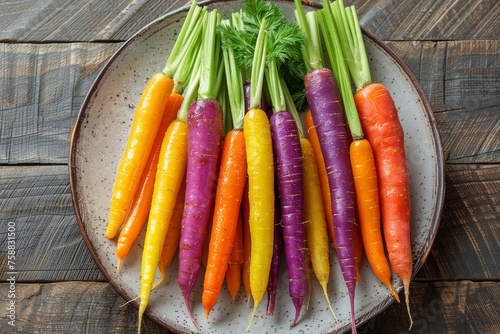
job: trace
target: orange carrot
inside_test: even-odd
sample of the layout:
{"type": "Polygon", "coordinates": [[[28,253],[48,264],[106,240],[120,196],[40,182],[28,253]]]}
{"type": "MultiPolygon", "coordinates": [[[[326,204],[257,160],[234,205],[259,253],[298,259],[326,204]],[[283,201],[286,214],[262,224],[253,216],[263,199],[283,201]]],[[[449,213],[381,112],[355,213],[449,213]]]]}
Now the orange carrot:
{"type": "Polygon", "coordinates": [[[365,182],[355,182],[357,197],[357,202],[362,241],[366,250],[367,258],[374,273],[381,281],[385,285],[386,285],[399,303],[399,297],[397,293],[394,289],[391,282],[391,271],[385,255],[381,230],[380,217],[380,213],[377,178],[375,163],[371,146],[367,140],[359,140],[354,143],[351,149],[358,151],[358,154],[351,154],[352,159],[353,173],[357,178],[365,182]]]}
{"type": "Polygon", "coordinates": [[[117,269],[119,272],[120,264],[129,252],[133,244],[142,230],[148,216],[152,198],[154,183],[157,167],[159,155],[163,138],[168,127],[172,121],[176,118],[178,110],[182,102],[183,98],[179,93],[172,92],[165,110],[150,154],[144,171],[139,182],[139,187],[135,195],[128,215],[118,238],[116,252],[118,259],[117,269]]]}
{"type": "Polygon", "coordinates": [[[160,125],[158,121],[162,117],[172,91],[174,83],[173,79],[162,73],[156,73],[149,80],[143,92],[135,111],[133,120],[128,140],[118,167],[111,197],[109,216],[105,234],[107,238],[113,239],[124,221],[128,213],[136,191],[139,186],[139,182],[154,143],[155,137],[160,125]]]}
{"type": "Polygon", "coordinates": [[[243,131],[239,130],[233,130],[229,132],[224,141],[219,178],[216,195],[211,238],[209,248],[207,268],[205,274],[202,301],[205,311],[206,318],[215,304],[217,300],[224,279],[236,233],[237,222],[240,210],[240,206],[246,181],[246,160],[245,139],[243,131]]]}
{"type": "Polygon", "coordinates": [[[242,219],[241,211],[237,223],[236,231],[236,235],[231,253],[229,264],[226,274],[226,284],[227,288],[230,293],[233,300],[235,299],[238,293],[241,286],[241,276],[242,264],[244,260],[243,242],[242,219]]]}
{"type": "Polygon", "coordinates": [[[308,137],[313,149],[314,154],[317,162],[318,170],[323,198],[325,212],[325,216],[327,224],[327,229],[330,240],[333,246],[335,244],[334,240],[332,216],[331,197],[328,181],[328,177],[326,167],[320,145],[320,143],[312,117],[311,111],[307,111],[305,115],[305,125],[308,137]]]}

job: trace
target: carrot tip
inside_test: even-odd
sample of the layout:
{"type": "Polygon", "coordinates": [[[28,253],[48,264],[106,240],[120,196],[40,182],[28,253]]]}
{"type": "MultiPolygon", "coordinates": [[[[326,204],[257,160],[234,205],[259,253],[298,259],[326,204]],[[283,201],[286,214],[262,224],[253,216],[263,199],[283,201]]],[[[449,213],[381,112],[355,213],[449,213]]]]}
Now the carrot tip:
{"type": "Polygon", "coordinates": [[[301,298],[293,298],[293,303],[295,307],[295,311],[296,310],[294,319],[291,324],[290,327],[290,329],[294,327],[297,324],[300,313],[301,307],[302,307],[303,299],[301,298]]]}
{"type": "Polygon", "coordinates": [[[117,264],[117,272],[120,273],[120,266],[122,261],[120,260],[122,259],[118,259],[117,264]]]}
{"type": "Polygon", "coordinates": [[[330,302],[327,290],[327,286],[325,282],[324,284],[321,284],[323,289],[326,300],[330,310],[334,317],[336,325],[335,328],[338,328],[339,322],[339,321],[331,305],[331,302],[330,302]]]}
{"type": "Polygon", "coordinates": [[[134,301],[135,301],[140,298],[140,296],[136,296],[136,297],[126,302],[119,307],[124,307],[128,305],[130,303],[134,301]]]}
{"type": "Polygon", "coordinates": [[[413,322],[410,310],[409,297],[409,292],[407,289],[405,292],[405,299],[407,310],[409,317],[410,321],[410,325],[408,330],[410,330],[412,328],[413,322]]]}
{"type": "Polygon", "coordinates": [[[163,283],[165,279],[166,273],[163,273],[162,271],[161,276],[161,277],[159,281],[152,286],[152,290],[153,290],[159,286],[159,285],[163,283]]]}
{"type": "Polygon", "coordinates": [[[252,323],[252,321],[256,312],[258,304],[256,301],[254,304],[254,306],[251,316],[249,323],[246,329],[246,331],[249,331],[252,323]]]}
{"type": "Polygon", "coordinates": [[[183,290],[184,299],[188,314],[191,320],[195,326],[200,332],[201,330],[201,328],[195,319],[192,312],[189,301],[189,293],[184,293],[184,291],[183,290]]]}

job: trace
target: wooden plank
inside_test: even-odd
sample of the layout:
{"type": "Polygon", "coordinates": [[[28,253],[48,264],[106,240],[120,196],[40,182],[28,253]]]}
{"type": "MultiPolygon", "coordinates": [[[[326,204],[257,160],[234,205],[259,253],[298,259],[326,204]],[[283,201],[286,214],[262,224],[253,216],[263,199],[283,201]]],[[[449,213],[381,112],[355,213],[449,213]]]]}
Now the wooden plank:
{"type": "MultiPolygon", "coordinates": [[[[14,222],[16,231],[16,266],[18,281],[53,281],[76,280],[103,280],[103,277],[91,257],[76,222],[69,189],[67,171],[67,166],[33,166],[11,167],[1,166],[0,171],[0,221],[3,226],[9,222],[14,222]]],[[[2,248],[0,255],[0,276],[3,281],[7,267],[7,255],[2,248]]],[[[0,245],[7,245],[7,228],[1,228],[0,233],[0,245]]]]}
{"type": "Polygon", "coordinates": [[[500,6],[497,0],[467,1],[440,0],[436,1],[402,1],[396,0],[380,1],[345,0],[346,5],[356,4],[361,25],[384,40],[447,40],[486,39],[495,40],[499,38],[500,28],[498,18],[500,14],[500,6]]]}
{"type": "MultiPolygon", "coordinates": [[[[16,329],[18,333],[68,333],[77,328],[87,333],[134,333],[137,328],[137,311],[130,305],[122,307],[124,300],[106,283],[70,281],[66,282],[38,284],[16,284],[17,307],[16,312],[16,329]]],[[[500,301],[494,297],[500,295],[500,282],[491,282],[456,281],[431,283],[425,282],[412,283],[411,301],[414,324],[411,333],[494,333],[500,320],[500,301]]],[[[358,328],[358,333],[407,333],[409,321],[404,304],[394,303],[379,315],[358,328]]],[[[157,325],[146,319],[143,324],[142,333],[168,333],[157,325]]],[[[0,308],[6,310],[8,301],[7,296],[3,293],[0,297],[0,308]]],[[[1,291],[8,291],[8,283],[0,283],[1,291]]]]}
{"type": "MultiPolygon", "coordinates": [[[[149,1],[145,0],[89,0],[82,3],[69,0],[46,0],[42,1],[26,0],[21,3],[15,2],[0,2],[0,41],[20,42],[43,41],[85,41],[108,40],[121,41],[127,39],[144,26],[168,12],[184,6],[188,0],[149,1]]],[[[499,26],[500,6],[497,0],[472,0],[462,1],[442,0],[438,1],[352,0],[346,2],[347,6],[353,4],[358,7],[361,25],[384,40],[440,40],[485,39],[495,40],[499,38],[500,30],[499,26]]],[[[320,4],[319,0],[311,0],[320,4]]]]}
{"type": "Polygon", "coordinates": [[[500,165],[456,165],[452,164],[446,166],[446,200],[438,233],[430,254],[426,262],[418,274],[417,279],[447,280],[474,279],[480,280],[497,279],[500,275],[500,206],[500,165]]]}
{"type": "Polygon", "coordinates": [[[187,0],[150,1],[146,0],[93,0],[83,1],[61,0],[27,0],[20,6],[14,2],[0,2],[0,41],[18,42],[47,41],[54,42],[94,41],[105,40],[122,41],[129,38],[141,28],[169,11],[174,10],[186,4],[187,0]]]}
{"type": "Polygon", "coordinates": [[[394,303],[378,316],[371,320],[357,332],[361,334],[370,333],[464,333],[471,334],[496,333],[500,322],[500,303],[497,297],[500,293],[500,283],[493,282],[453,281],[451,282],[423,282],[413,283],[411,287],[411,296],[412,314],[414,322],[411,331],[408,331],[409,324],[408,317],[404,304],[394,303]]]}
{"type": "MultiPolygon", "coordinates": [[[[103,278],[88,252],[76,223],[69,191],[66,166],[2,166],[0,170],[0,221],[5,222],[12,221],[16,223],[17,233],[19,281],[99,280],[103,278]]],[[[500,257],[499,233],[500,229],[500,182],[499,178],[500,165],[447,165],[446,202],[439,231],[429,257],[417,276],[417,280],[467,279],[488,280],[500,277],[498,261],[500,257]]],[[[1,229],[0,234],[0,245],[6,244],[6,229],[1,229]]],[[[0,253],[0,264],[4,264],[6,259],[5,253],[0,253]]],[[[0,265],[0,277],[4,276],[6,265],[0,265]]]]}
{"type": "Polygon", "coordinates": [[[116,43],[62,43],[58,44],[0,44],[0,164],[29,163],[67,163],[69,134],[84,99],[99,70],[105,62],[117,49],[122,44],[116,43]]]}
{"type": "MultiPolygon", "coordinates": [[[[16,327],[12,328],[6,324],[6,318],[2,316],[2,333],[69,333],[76,331],[86,333],[137,333],[137,311],[130,305],[122,306],[125,302],[113,289],[108,283],[70,281],[46,284],[25,284],[17,283],[15,287],[16,293],[16,327]],[[14,330],[5,332],[4,329],[12,329],[14,330]]],[[[168,333],[149,320],[145,317],[141,333],[168,333]]],[[[7,309],[9,300],[3,292],[0,296],[0,306],[3,311],[7,309]]],[[[9,291],[8,283],[1,282],[0,287],[3,291],[9,291]]]]}

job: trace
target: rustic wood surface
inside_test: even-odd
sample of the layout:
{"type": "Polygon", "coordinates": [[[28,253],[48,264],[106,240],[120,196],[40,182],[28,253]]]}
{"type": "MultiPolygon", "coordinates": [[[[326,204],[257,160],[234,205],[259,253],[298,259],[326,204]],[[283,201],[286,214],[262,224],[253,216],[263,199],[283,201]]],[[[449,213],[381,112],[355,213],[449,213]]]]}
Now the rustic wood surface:
{"type": "MultiPolygon", "coordinates": [[[[106,60],[140,28],[169,11],[185,5],[187,1],[105,0],[72,1],[68,0],[0,1],[0,227],[0,308],[3,312],[8,308],[7,222],[16,222],[16,289],[17,317],[15,330],[6,324],[8,319],[0,312],[0,333],[135,333],[137,311],[131,305],[123,306],[124,301],[105,280],[90,256],[76,223],[69,190],[67,161],[69,134],[87,92],[106,60]]],[[[346,0],[346,4],[356,4],[363,27],[383,40],[408,66],[420,83],[432,106],[444,148],[446,167],[446,194],[440,228],[428,259],[413,281],[411,302],[415,322],[411,333],[497,333],[500,321],[500,108],[500,3],[496,0],[367,0],[346,0]]],[[[361,333],[407,333],[408,325],[404,305],[394,304],[357,330],[361,333]]],[[[146,320],[143,333],[167,333],[158,326],[146,320]]]]}

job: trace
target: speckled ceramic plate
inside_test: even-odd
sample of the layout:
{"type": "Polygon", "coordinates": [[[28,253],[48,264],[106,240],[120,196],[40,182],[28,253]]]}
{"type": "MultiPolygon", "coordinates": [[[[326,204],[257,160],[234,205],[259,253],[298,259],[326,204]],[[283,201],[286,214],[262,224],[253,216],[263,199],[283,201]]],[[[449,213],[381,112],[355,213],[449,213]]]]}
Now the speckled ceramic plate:
{"type": "MultiPolygon", "coordinates": [[[[140,31],[121,47],[102,70],[86,98],[71,135],[69,168],[71,190],[77,219],[86,243],[94,259],[108,281],[125,300],[130,300],[139,295],[140,268],[143,234],[137,241],[128,257],[123,261],[120,274],[116,269],[115,242],[104,237],[110,195],[116,169],[129,132],[135,105],[148,78],[162,68],[186,14],[186,9],[167,14],[140,31]]],[[[374,80],[384,83],[393,94],[404,130],[411,182],[412,236],[415,273],[421,267],[429,252],[438,226],[444,195],[444,171],[442,150],[432,112],[419,84],[402,62],[375,37],[364,34],[374,80]]],[[[340,324],[336,325],[318,284],[314,283],[309,310],[303,309],[298,323],[291,331],[290,326],[295,311],[288,295],[287,273],[283,271],[280,281],[275,316],[265,316],[265,297],[258,310],[249,333],[319,333],[344,332],[350,329],[348,297],[336,257],[332,252],[332,275],[329,286],[329,295],[340,324]]],[[[224,287],[209,320],[205,320],[201,302],[202,280],[201,275],[192,296],[194,315],[199,321],[203,332],[218,333],[244,333],[252,311],[242,290],[234,302],[224,287]]],[[[176,279],[177,265],[176,260],[169,270],[166,283],[153,291],[146,314],[150,319],[173,331],[187,333],[198,332],[189,319],[176,279]]],[[[379,313],[393,302],[390,292],[377,280],[365,260],[361,264],[361,280],[356,290],[356,318],[359,325],[379,313]]],[[[241,1],[210,2],[210,7],[217,7],[224,16],[240,8],[241,1]]],[[[293,2],[279,1],[288,18],[293,18],[293,2]]],[[[400,280],[394,276],[393,283],[399,292],[402,288],[400,280]]]]}

